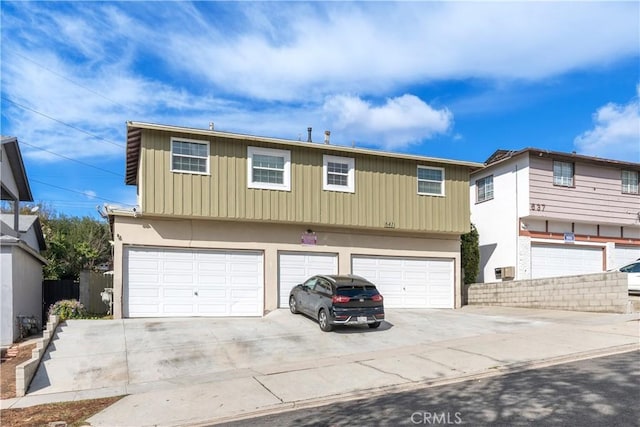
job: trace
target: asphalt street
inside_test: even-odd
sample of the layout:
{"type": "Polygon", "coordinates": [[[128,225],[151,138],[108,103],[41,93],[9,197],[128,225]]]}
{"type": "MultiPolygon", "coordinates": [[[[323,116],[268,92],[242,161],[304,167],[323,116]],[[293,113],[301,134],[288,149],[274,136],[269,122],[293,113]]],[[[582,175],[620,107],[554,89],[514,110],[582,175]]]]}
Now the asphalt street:
{"type": "Polygon", "coordinates": [[[500,376],[413,391],[295,411],[223,424],[229,427],[260,426],[354,426],[445,425],[501,426],[640,426],[640,352],[634,351],[616,355],[591,359],[500,376]]]}

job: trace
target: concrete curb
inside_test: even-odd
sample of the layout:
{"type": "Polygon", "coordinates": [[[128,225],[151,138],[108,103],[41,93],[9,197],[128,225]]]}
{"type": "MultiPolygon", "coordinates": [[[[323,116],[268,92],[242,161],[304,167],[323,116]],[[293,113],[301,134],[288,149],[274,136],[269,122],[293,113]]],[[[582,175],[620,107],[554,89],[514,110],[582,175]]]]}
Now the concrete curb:
{"type": "Polygon", "coordinates": [[[36,372],[42,358],[60,322],[59,316],[54,315],[50,315],[47,323],[46,328],[43,332],[43,337],[36,341],[36,348],[32,350],[32,355],[31,359],[21,364],[16,367],[16,397],[24,397],[28,388],[36,372]]]}
{"type": "Polygon", "coordinates": [[[331,397],[316,399],[286,402],[261,408],[255,411],[245,412],[240,414],[223,417],[205,422],[175,424],[187,427],[202,427],[238,421],[297,410],[322,406],[334,403],[340,403],[369,398],[373,398],[388,394],[392,394],[411,391],[457,383],[494,377],[578,361],[636,351],[640,351],[640,343],[613,347],[534,361],[521,363],[517,363],[501,366],[480,372],[465,374],[458,376],[434,380],[416,381],[399,385],[387,386],[344,394],[337,397],[331,397]]]}

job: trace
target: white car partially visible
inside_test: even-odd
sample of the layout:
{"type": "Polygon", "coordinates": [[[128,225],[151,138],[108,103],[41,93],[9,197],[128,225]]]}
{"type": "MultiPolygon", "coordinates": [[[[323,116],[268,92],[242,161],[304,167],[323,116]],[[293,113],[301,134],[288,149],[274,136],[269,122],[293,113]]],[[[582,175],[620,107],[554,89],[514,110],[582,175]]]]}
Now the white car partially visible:
{"type": "Polygon", "coordinates": [[[621,272],[627,273],[628,286],[629,292],[640,293],[640,260],[635,261],[618,269],[621,272]]]}

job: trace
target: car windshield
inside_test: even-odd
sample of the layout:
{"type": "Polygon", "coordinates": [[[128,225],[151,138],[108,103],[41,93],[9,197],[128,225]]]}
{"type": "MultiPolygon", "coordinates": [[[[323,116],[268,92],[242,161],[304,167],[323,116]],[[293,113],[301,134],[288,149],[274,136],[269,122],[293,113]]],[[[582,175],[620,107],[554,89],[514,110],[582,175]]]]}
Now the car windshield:
{"type": "Polygon", "coordinates": [[[640,262],[637,262],[630,264],[620,268],[619,270],[622,272],[633,273],[640,272],[640,262]]]}
{"type": "Polygon", "coordinates": [[[352,297],[356,297],[363,296],[368,297],[379,294],[375,286],[370,284],[369,285],[361,284],[353,284],[351,285],[339,285],[337,288],[337,295],[352,297]]]}

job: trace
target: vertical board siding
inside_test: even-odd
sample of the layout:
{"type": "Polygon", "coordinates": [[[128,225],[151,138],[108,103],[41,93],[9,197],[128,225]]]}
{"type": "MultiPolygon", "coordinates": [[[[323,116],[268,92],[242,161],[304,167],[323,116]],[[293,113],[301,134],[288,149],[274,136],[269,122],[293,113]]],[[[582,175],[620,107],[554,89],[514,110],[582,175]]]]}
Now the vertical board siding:
{"type": "Polygon", "coordinates": [[[531,216],[537,215],[573,221],[602,223],[603,222],[618,222],[622,224],[633,224],[637,218],[629,214],[637,212],[640,205],[640,196],[636,194],[623,194],[621,188],[621,169],[576,162],[574,168],[574,187],[554,186],[553,181],[553,160],[546,158],[531,157],[530,184],[530,197],[531,203],[544,205],[544,211],[530,211],[531,216]]]}
{"type": "MultiPolygon", "coordinates": [[[[356,153],[336,153],[341,156],[355,158],[355,193],[324,191],[322,187],[323,154],[332,154],[331,149],[321,150],[302,147],[276,147],[291,151],[291,191],[280,191],[247,188],[247,146],[274,147],[261,142],[232,140],[221,137],[206,137],[201,135],[171,134],[162,131],[144,130],[142,138],[141,159],[143,176],[141,192],[144,212],[152,214],[203,217],[257,221],[294,222],[299,223],[382,229],[386,226],[405,231],[464,233],[469,227],[468,167],[445,164],[445,197],[417,195],[417,161],[356,153]],[[173,136],[210,142],[210,175],[170,172],[170,140],[173,136]]],[[[444,166],[422,162],[426,166],[444,166]]]]}

